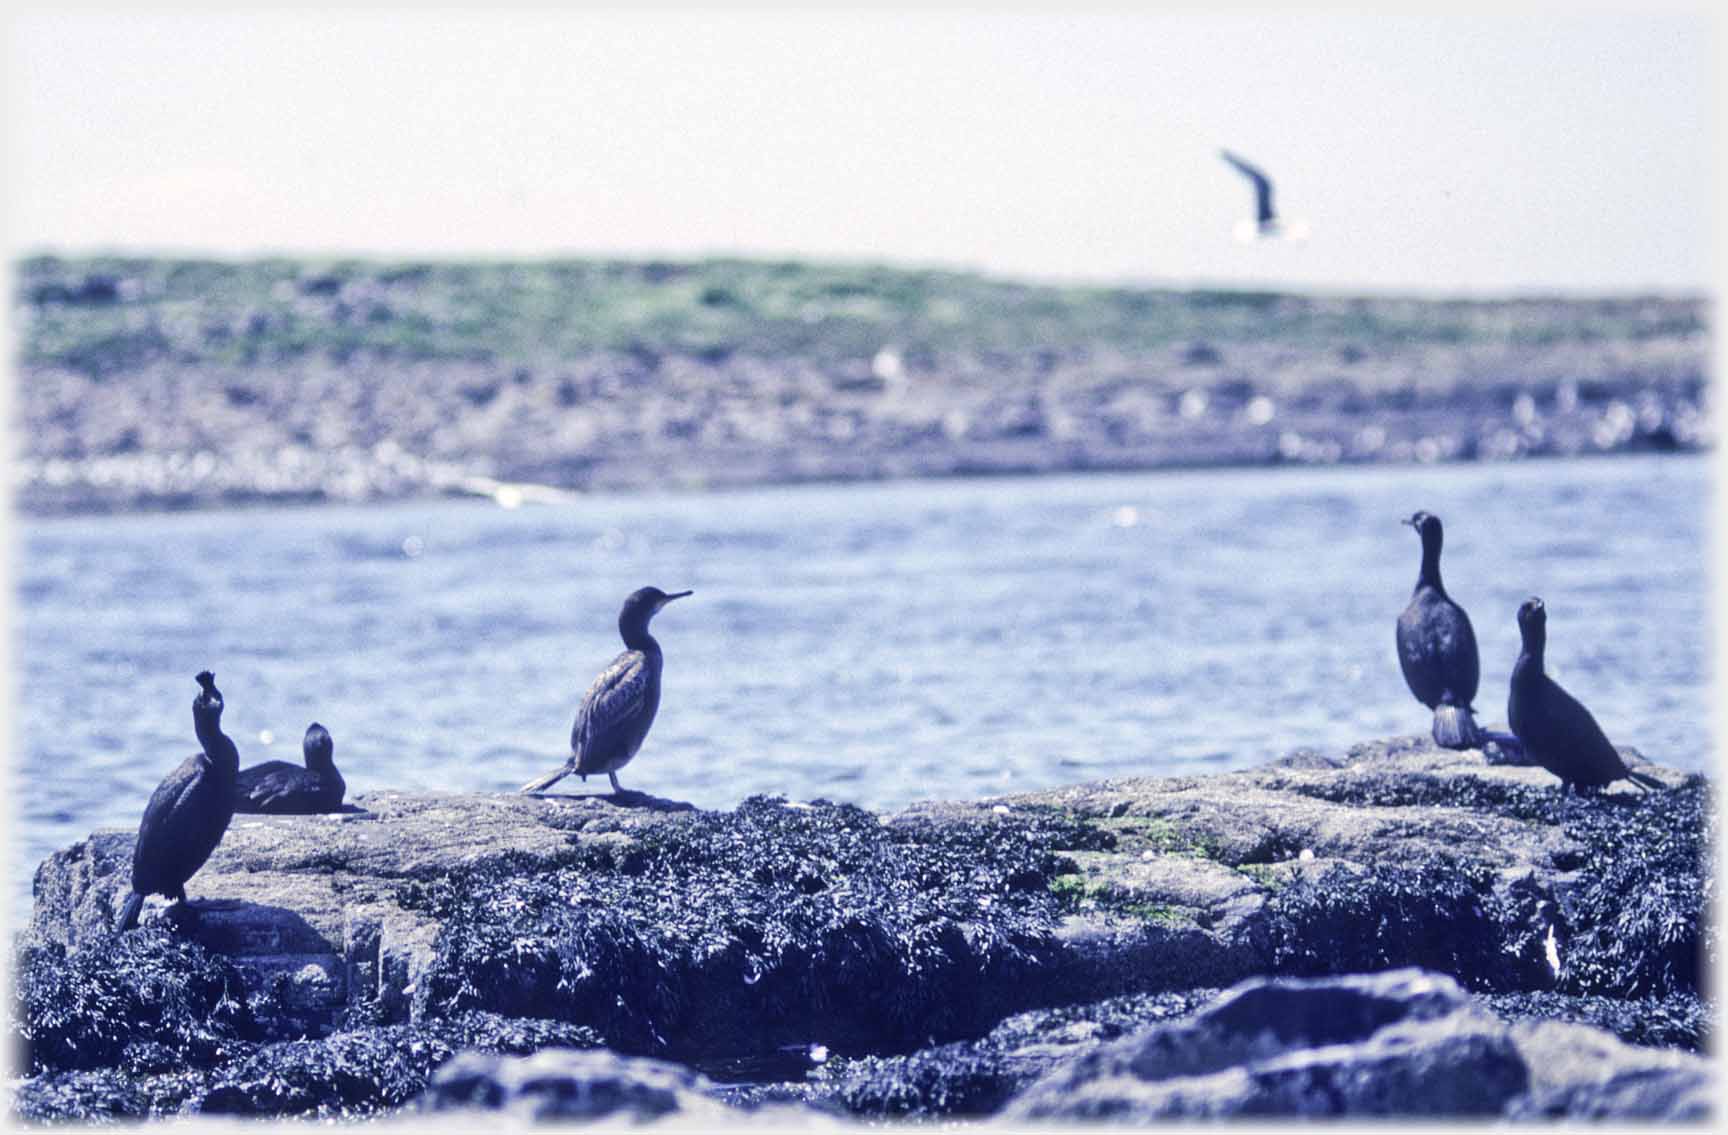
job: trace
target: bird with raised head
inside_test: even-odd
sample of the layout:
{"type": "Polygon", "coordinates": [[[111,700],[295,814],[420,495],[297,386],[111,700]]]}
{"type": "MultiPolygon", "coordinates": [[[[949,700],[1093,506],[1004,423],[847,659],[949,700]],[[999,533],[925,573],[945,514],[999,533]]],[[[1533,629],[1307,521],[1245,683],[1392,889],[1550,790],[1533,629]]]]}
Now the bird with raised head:
{"type": "Polygon", "coordinates": [[[1656,777],[1630,769],[1588,710],[1545,672],[1546,610],[1542,598],[1530,597],[1516,611],[1522,645],[1511,675],[1508,710],[1509,725],[1534,762],[1561,779],[1562,796],[1577,789],[1598,789],[1618,779],[1628,779],[1644,791],[1666,787],[1656,777]]]}
{"type": "Polygon", "coordinates": [[[304,766],[281,760],[264,762],[239,771],[236,784],[236,812],[247,813],[307,815],[341,811],[346,785],[333,760],[333,739],[324,726],[314,721],[307,729],[303,739],[304,766]]]}
{"type": "Polygon", "coordinates": [[[1473,701],[1478,689],[1480,668],[1478,647],[1467,612],[1447,594],[1439,572],[1444,529],[1438,516],[1420,510],[1401,522],[1414,528],[1421,540],[1422,556],[1418,578],[1409,602],[1396,623],[1396,645],[1402,672],[1412,694],[1433,712],[1431,732],[1436,744],[1453,749],[1479,748],[1487,738],[1474,721],[1473,701]]]}
{"type": "Polygon", "coordinates": [[[649,633],[649,622],[668,603],[694,593],[688,590],[668,594],[655,587],[644,587],[626,597],[617,625],[626,648],[591,684],[578,709],[571,733],[571,756],[563,766],[522,786],[521,793],[541,792],[570,774],[608,776],[615,794],[623,792],[616,773],[636,755],[652,724],[660,702],[663,653],[657,640],[649,633]]]}
{"type": "Polygon", "coordinates": [[[135,927],[146,896],[157,893],[178,903],[186,903],[185,884],[203,865],[220,842],[234,814],[234,789],[238,768],[238,752],[232,740],[222,732],[220,721],[225,703],[210,671],[195,675],[201,690],[193,702],[194,725],[202,750],[186,759],[157,786],[144,811],[133,856],[131,893],[116,924],[117,932],[135,927]]]}

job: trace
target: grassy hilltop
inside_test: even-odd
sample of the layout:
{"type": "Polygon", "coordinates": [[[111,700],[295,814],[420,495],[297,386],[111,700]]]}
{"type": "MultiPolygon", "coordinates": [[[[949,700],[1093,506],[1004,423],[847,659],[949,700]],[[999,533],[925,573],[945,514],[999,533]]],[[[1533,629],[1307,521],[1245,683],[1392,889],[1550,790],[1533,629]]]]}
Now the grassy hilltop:
{"type": "Polygon", "coordinates": [[[1410,460],[1699,444],[1708,336],[1703,298],[1450,300],[1025,284],[951,271],[750,260],[449,262],[34,257],[16,264],[24,505],[43,508],[200,503],[261,497],[373,497],[452,489],[479,476],[601,487],[1281,460],[1410,460]]]}

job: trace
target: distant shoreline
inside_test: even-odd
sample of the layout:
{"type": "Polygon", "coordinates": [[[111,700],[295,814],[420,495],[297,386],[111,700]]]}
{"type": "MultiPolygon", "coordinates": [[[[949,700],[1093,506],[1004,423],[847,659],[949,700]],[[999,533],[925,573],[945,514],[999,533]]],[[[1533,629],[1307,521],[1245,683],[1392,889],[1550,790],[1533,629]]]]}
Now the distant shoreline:
{"type": "Polygon", "coordinates": [[[16,264],[18,446],[13,504],[25,516],[488,495],[508,505],[537,495],[1102,471],[1344,464],[1388,465],[1709,448],[1707,301],[1671,298],[1448,300],[1029,285],[951,272],[757,261],[440,263],[33,258],[16,264]]]}
{"type": "MultiPolygon", "coordinates": [[[[1487,463],[1478,459],[1458,458],[1435,462],[1382,460],[1308,463],[1284,461],[1225,460],[1136,465],[1035,468],[963,469],[951,472],[892,476],[810,476],[761,481],[733,481],[703,485],[657,483],[568,489],[496,481],[491,491],[455,487],[357,499],[330,496],[316,489],[297,493],[228,492],[154,497],[142,495],[92,495],[76,499],[43,493],[13,493],[14,513],[24,519],[95,517],[122,514],[173,514],[203,511],[335,506],[362,507],[450,500],[490,501],[508,508],[548,502],[522,499],[549,490],[567,498],[567,504],[595,496],[731,491],[788,487],[932,483],[954,481],[1011,481],[1038,477],[1230,471],[1283,468],[1348,468],[1364,470],[1487,463]]],[[[1534,454],[1521,457],[1517,461],[1540,461],[1661,454],[1707,454],[1711,447],[1700,445],[1669,447],[1638,445],[1593,452],[1534,454]]]]}

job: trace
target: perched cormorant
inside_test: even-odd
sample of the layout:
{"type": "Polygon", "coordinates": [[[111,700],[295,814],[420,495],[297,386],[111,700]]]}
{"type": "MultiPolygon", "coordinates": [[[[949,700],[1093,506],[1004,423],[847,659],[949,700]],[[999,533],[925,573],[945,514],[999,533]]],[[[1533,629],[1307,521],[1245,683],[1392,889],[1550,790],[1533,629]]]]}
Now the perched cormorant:
{"type": "Polygon", "coordinates": [[[1401,522],[1416,529],[1422,541],[1422,562],[1412,597],[1397,621],[1396,640],[1399,659],[1407,685],[1418,701],[1433,710],[1432,736],[1443,747],[1458,749],[1479,747],[1486,738],[1473,719],[1473,702],[1479,683],[1479,651],[1467,613],[1444,591],[1439,566],[1444,531],[1438,517],[1420,510],[1401,522]]]}
{"type": "Polygon", "coordinates": [[[308,727],[303,740],[304,767],[280,760],[265,762],[240,771],[237,778],[235,812],[306,815],[340,811],[345,790],[345,782],[333,762],[333,740],[322,724],[314,722],[308,727]]]}
{"type": "Polygon", "coordinates": [[[694,593],[690,591],[667,594],[652,586],[633,591],[623,605],[617,624],[626,648],[593,682],[579,707],[571,734],[572,756],[562,767],[523,786],[522,793],[541,792],[568,775],[608,775],[614,792],[623,792],[615,773],[630,761],[640,747],[654,719],[659,702],[663,659],[661,648],[648,631],[649,620],[668,602],[694,593]]]}
{"type": "Polygon", "coordinates": [[[1509,725],[1535,762],[1561,779],[1563,796],[1572,788],[1599,788],[1624,777],[1645,790],[1665,787],[1660,780],[1648,774],[1630,770],[1587,709],[1544,672],[1546,629],[1545,606],[1540,598],[1531,597],[1518,608],[1517,617],[1523,643],[1511,675],[1508,711],[1509,725]]]}
{"type": "Polygon", "coordinates": [[[210,671],[195,676],[202,690],[193,703],[195,730],[203,750],[188,758],[158,785],[144,811],[135,848],[132,873],[132,892],[120,915],[116,930],[125,931],[135,926],[146,895],[154,893],[182,903],[186,901],[184,884],[203,865],[222,838],[234,813],[234,790],[239,757],[233,741],[223,733],[219,724],[224,704],[210,671]]]}

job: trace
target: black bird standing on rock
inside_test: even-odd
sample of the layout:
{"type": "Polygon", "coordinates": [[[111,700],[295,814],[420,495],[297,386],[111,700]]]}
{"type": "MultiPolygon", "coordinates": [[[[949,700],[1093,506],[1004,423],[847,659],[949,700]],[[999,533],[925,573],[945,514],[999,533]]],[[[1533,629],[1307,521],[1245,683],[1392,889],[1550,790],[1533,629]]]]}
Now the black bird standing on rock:
{"type": "Polygon", "coordinates": [[[266,762],[242,770],[237,777],[235,812],[303,815],[335,812],[341,810],[346,783],[333,763],[333,741],[328,731],[315,721],[308,727],[303,740],[304,767],[282,759],[266,762]]]}
{"type": "Polygon", "coordinates": [[[1412,597],[1397,622],[1396,639],[1400,664],[1409,689],[1420,702],[1434,711],[1431,735],[1441,747],[1463,749],[1479,747],[1486,739],[1473,718],[1473,701],[1479,685],[1479,652],[1471,624],[1463,608],[1446,594],[1438,567],[1444,532],[1438,517],[1420,510],[1402,522],[1415,528],[1422,541],[1422,564],[1412,597]]]}
{"type": "Polygon", "coordinates": [[[221,731],[220,720],[224,704],[210,671],[195,676],[202,690],[193,703],[195,730],[203,750],[190,757],[165,778],[151,796],[142,819],[134,852],[131,895],[123,908],[116,930],[122,932],[136,925],[145,897],[154,892],[182,904],[186,901],[184,885],[206,861],[222,839],[234,812],[234,795],[239,756],[233,741],[221,731]]]}
{"type": "Polygon", "coordinates": [[[608,775],[614,792],[623,792],[615,773],[637,753],[654,719],[660,698],[663,657],[661,647],[648,631],[649,620],[668,602],[693,594],[690,590],[668,594],[649,586],[633,592],[624,603],[617,623],[626,648],[593,682],[580,705],[571,734],[572,756],[562,767],[523,786],[521,793],[541,792],[568,775],[608,775]]]}
{"type": "Polygon", "coordinates": [[[1572,789],[1595,789],[1625,777],[1644,790],[1664,788],[1663,782],[1648,774],[1630,770],[1587,709],[1544,672],[1546,616],[1543,600],[1532,596],[1518,608],[1517,618],[1523,644],[1511,675],[1508,714],[1510,727],[1535,762],[1561,779],[1562,796],[1572,789]]]}

